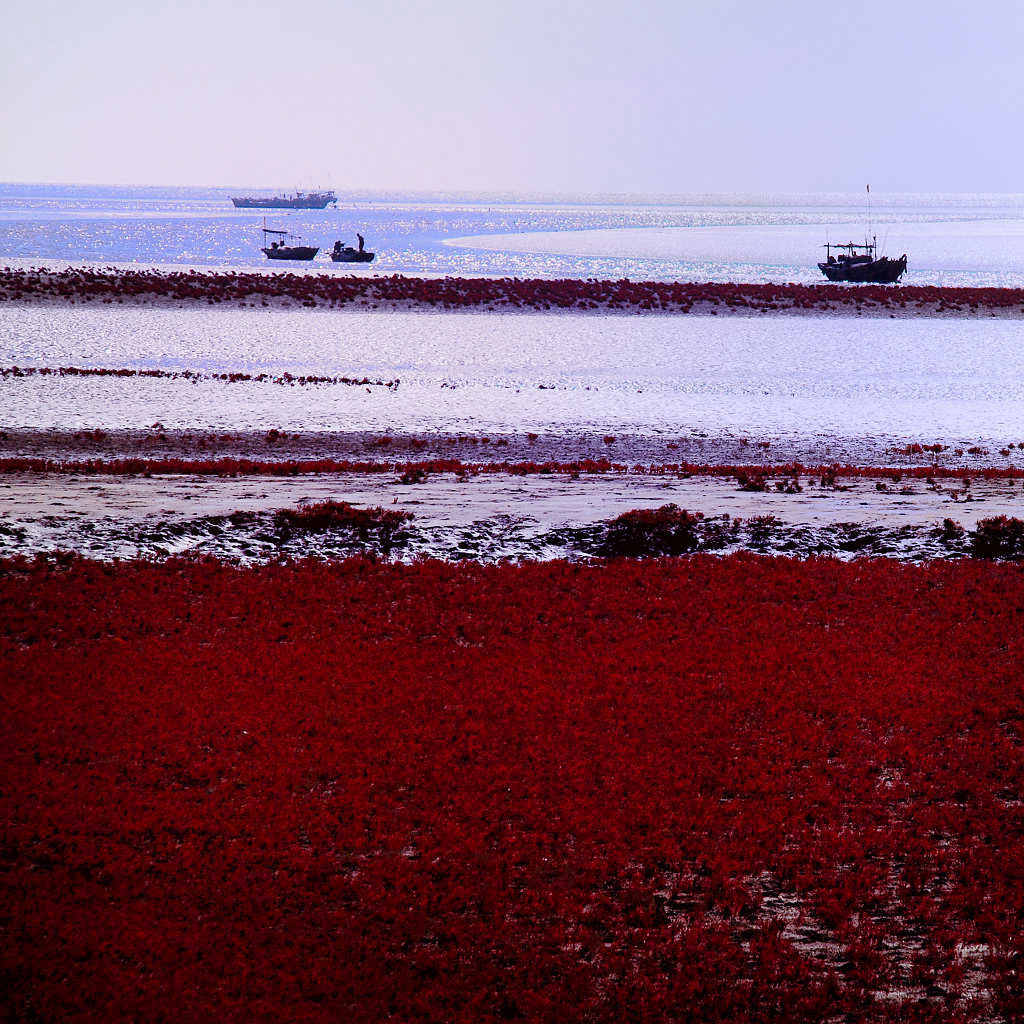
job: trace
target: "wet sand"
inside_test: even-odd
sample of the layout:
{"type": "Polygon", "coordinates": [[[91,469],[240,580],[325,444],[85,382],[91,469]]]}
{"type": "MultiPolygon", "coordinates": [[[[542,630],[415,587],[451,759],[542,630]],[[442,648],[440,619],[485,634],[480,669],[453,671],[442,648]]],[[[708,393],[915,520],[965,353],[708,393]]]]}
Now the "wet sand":
{"type": "Polygon", "coordinates": [[[83,521],[103,517],[141,520],[155,513],[171,516],[224,516],[236,511],[265,511],[332,499],[363,505],[384,505],[412,511],[423,522],[463,525],[493,516],[520,513],[547,527],[600,522],[630,509],[671,503],[712,516],[743,518],[772,515],[802,526],[842,522],[875,523],[891,526],[932,524],[949,516],[972,528],[979,519],[998,514],[1024,517],[1024,483],[1018,479],[979,479],[966,486],[958,479],[932,482],[907,478],[896,482],[887,477],[844,478],[835,486],[823,485],[817,478],[801,477],[799,492],[743,490],[735,478],[613,475],[594,476],[489,474],[464,478],[448,474],[428,475],[422,484],[403,483],[396,474],[317,474],[297,477],[101,476],[27,473],[0,475],[0,514],[7,520],[58,514],[83,521]]]}
{"type": "Polygon", "coordinates": [[[596,551],[606,523],[627,511],[673,504],[702,516],[700,549],[723,552],[746,550],[785,554],[885,555],[910,561],[967,554],[968,536],[980,520],[1004,514],[1024,519],[1024,485],[1019,479],[935,480],[850,477],[836,482],[802,477],[797,491],[784,479],[774,481],[787,490],[748,491],[736,479],[666,475],[484,475],[465,478],[446,473],[429,475],[420,483],[407,483],[395,474],[317,474],[294,477],[98,476],[29,473],[0,476],[0,552],[10,555],[69,549],[101,558],[151,556],[190,552],[259,561],[281,557],[339,556],[354,548],[348,537],[316,535],[297,539],[281,535],[275,526],[274,511],[325,501],[344,501],[359,507],[380,507],[412,513],[413,519],[396,555],[492,560],[587,557],[596,551]],[[965,530],[941,531],[947,518],[965,530]]]}
{"type": "Polygon", "coordinates": [[[44,430],[9,428],[0,430],[0,458],[32,458],[65,461],[126,459],[246,459],[281,462],[314,460],[416,462],[445,458],[470,463],[564,462],[601,458],[627,467],[686,463],[717,466],[782,465],[795,462],[807,466],[851,465],[901,470],[925,466],[947,472],[1007,469],[1024,464],[1024,424],[1019,441],[998,449],[991,442],[968,437],[948,439],[937,452],[923,449],[932,438],[909,439],[885,435],[848,437],[832,435],[758,437],[729,434],[714,436],[699,430],[604,434],[581,430],[533,433],[322,431],[167,429],[157,421],[147,429],[44,430]]]}

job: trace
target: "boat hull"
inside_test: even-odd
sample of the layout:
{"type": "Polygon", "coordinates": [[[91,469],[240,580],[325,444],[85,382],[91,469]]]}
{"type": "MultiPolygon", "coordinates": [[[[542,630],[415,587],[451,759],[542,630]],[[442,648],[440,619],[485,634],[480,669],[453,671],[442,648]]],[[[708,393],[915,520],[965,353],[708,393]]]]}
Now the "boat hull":
{"type": "Polygon", "coordinates": [[[297,246],[280,246],[276,248],[265,248],[261,250],[269,259],[276,260],[309,261],[315,258],[319,251],[319,247],[297,246]]]}
{"type": "Polygon", "coordinates": [[[322,210],[335,200],[329,197],[309,197],[297,198],[275,197],[262,198],[256,197],[232,197],[232,201],[235,208],[251,209],[313,209],[322,210]]]}
{"type": "Polygon", "coordinates": [[[829,281],[859,283],[897,283],[907,268],[907,257],[905,255],[896,260],[885,257],[869,262],[848,262],[844,258],[832,263],[818,263],[819,268],[829,281]]]}
{"type": "Polygon", "coordinates": [[[331,252],[331,258],[333,262],[354,263],[367,263],[372,262],[375,257],[375,253],[366,251],[356,251],[344,252],[331,252]]]}

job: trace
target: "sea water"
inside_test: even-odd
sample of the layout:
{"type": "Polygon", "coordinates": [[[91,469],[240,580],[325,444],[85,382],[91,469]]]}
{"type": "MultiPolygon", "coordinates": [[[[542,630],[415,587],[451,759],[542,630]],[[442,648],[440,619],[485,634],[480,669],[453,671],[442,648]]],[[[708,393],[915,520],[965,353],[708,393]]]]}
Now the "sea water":
{"type": "Polygon", "coordinates": [[[966,438],[1024,442],[1024,320],[912,317],[463,313],[36,305],[8,305],[1,311],[0,366],[191,370],[201,378],[10,376],[0,378],[0,427],[42,429],[144,427],[158,421],[171,428],[369,431],[686,433],[854,437],[880,434],[920,441],[966,438]],[[224,382],[210,375],[234,372],[359,378],[397,383],[396,387],[336,385],[288,386],[258,381],[224,382]]]}
{"type": "Polygon", "coordinates": [[[314,264],[289,266],[327,273],[414,273],[676,280],[821,281],[816,265],[826,242],[862,241],[870,231],[889,255],[909,254],[908,284],[1024,287],[1024,195],[877,195],[868,211],[865,194],[620,196],[534,196],[341,192],[337,207],[321,211],[235,210],[230,195],[281,193],[282,188],[181,188],[0,184],[0,260],[10,263],[61,262],[209,268],[265,269],[260,228],[264,223],[296,234],[323,250],[314,264]],[[337,239],[353,244],[359,231],[378,258],[367,267],[331,263],[326,253],[337,239]]]}
{"type": "MultiPolygon", "coordinates": [[[[0,378],[0,427],[176,427],[359,431],[587,431],[855,437],[874,434],[921,440],[954,438],[1024,441],[1024,320],[855,317],[384,313],[320,310],[161,308],[5,304],[0,311],[0,366],[272,372],[399,380],[398,388],[328,386],[284,388],[270,383],[121,378],[0,378]]],[[[261,269],[268,265],[258,250],[263,217],[326,247],[362,232],[379,259],[367,268],[317,262],[286,267],[311,273],[489,274],[745,281],[815,280],[823,240],[840,241],[864,227],[864,195],[601,197],[341,194],[336,211],[235,211],[229,197],[249,189],[146,188],[0,184],[0,261],[20,266],[33,263],[261,269]]],[[[878,197],[871,210],[873,229],[894,253],[909,251],[908,283],[1024,286],[1024,196],[903,196],[878,197]]]]}

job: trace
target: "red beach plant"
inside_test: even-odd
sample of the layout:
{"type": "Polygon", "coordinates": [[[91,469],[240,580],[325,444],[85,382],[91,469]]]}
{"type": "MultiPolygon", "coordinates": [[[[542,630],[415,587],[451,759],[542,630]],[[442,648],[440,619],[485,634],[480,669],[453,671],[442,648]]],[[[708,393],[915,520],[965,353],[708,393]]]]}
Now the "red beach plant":
{"type": "Polygon", "coordinates": [[[319,532],[335,530],[350,534],[361,541],[375,540],[385,550],[392,548],[396,542],[400,528],[414,517],[412,513],[398,509],[360,508],[343,501],[327,500],[293,509],[281,509],[275,515],[275,522],[285,535],[301,532],[319,532]]]}
{"type": "Polygon", "coordinates": [[[1024,558],[1024,522],[1016,517],[1000,516],[980,520],[971,538],[971,550],[975,556],[983,558],[1004,558],[1009,559],[1024,558]]]}
{"type": "Polygon", "coordinates": [[[98,563],[71,556],[0,561],[0,661],[5,666],[0,730],[3,930],[0,1011],[8,1020],[234,1020],[506,1022],[734,1021],[1003,1022],[1021,1020],[1024,943],[1024,678],[1024,573],[1019,565],[979,562],[923,564],[696,556],[682,560],[523,564],[303,562],[244,569],[210,560],[98,563]]]}
{"type": "Polygon", "coordinates": [[[684,314],[693,312],[814,310],[960,312],[1021,312],[1024,308],[1024,289],[864,285],[854,288],[833,284],[692,283],[619,280],[484,278],[413,278],[396,275],[369,278],[328,274],[166,272],[151,270],[12,268],[0,268],[0,301],[158,302],[250,305],[254,300],[306,307],[359,305],[371,308],[395,306],[450,310],[473,308],[571,311],[612,310],[639,313],[651,310],[684,314]]]}
{"type": "Polygon", "coordinates": [[[735,478],[743,490],[768,490],[768,477],[777,475],[797,482],[801,475],[820,477],[822,486],[835,486],[837,478],[891,478],[898,475],[914,480],[961,479],[967,485],[972,477],[987,480],[997,479],[1018,480],[1024,478],[1024,467],[1011,466],[970,468],[934,465],[902,467],[848,465],[804,465],[800,463],[749,465],[695,463],[625,464],[612,462],[606,458],[587,458],[568,461],[466,462],[456,459],[431,459],[415,462],[401,462],[323,458],[294,460],[265,460],[224,456],[216,459],[156,458],[131,458],[68,460],[17,456],[0,458],[0,473],[61,473],[94,475],[155,474],[230,476],[238,475],[285,476],[320,473],[389,473],[396,472],[453,473],[457,475],[508,473],[513,475],[586,474],[684,475],[735,478]]]}
{"type": "Polygon", "coordinates": [[[657,509],[637,509],[626,512],[611,521],[599,549],[602,555],[614,557],[676,556],[696,550],[701,542],[696,527],[703,517],[702,513],[691,513],[673,504],[667,504],[657,509]]]}

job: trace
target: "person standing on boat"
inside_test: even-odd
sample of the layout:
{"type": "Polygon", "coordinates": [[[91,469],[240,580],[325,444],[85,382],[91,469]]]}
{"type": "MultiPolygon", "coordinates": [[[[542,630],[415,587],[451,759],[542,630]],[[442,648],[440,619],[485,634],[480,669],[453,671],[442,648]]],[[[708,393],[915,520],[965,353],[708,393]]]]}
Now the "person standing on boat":
{"type": "Polygon", "coordinates": [[[357,232],[358,248],[359,253],[364,251],[364,239],[362,235],[357,232]]]}

